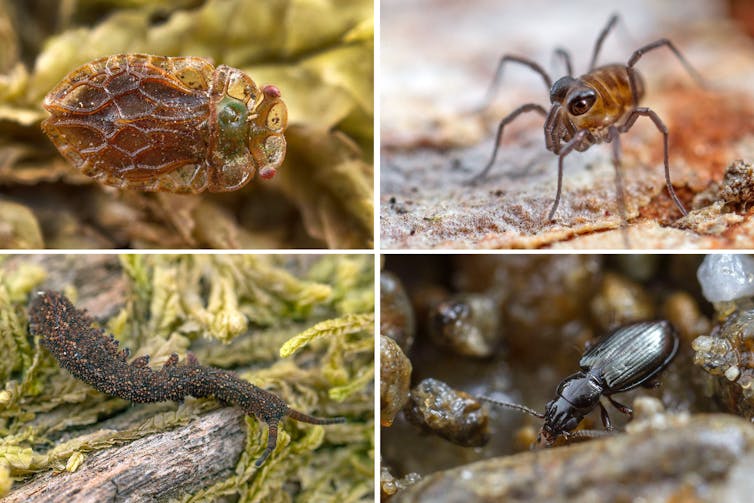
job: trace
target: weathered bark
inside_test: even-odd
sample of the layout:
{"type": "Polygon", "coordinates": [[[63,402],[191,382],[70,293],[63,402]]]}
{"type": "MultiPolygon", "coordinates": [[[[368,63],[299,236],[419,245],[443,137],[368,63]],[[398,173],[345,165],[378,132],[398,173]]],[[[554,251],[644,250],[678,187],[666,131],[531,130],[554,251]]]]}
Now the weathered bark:
{"type": "Polygon", "coordinates": [[[162,500],[198,490],[231,475],[245,444],[246,431],[241,411],[234,408],[224,408],[203,415],[184,427],[142,438],[127,444],[91,454],[77,471],[58,473],[46,472],[10,493],[2,502],[90,502],[162,500]]]}

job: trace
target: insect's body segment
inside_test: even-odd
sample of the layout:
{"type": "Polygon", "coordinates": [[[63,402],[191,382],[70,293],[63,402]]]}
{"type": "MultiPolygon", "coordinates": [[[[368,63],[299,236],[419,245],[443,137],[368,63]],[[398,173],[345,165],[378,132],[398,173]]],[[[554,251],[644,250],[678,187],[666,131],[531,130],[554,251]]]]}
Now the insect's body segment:
{"type": "Polygon", "coordinates": [[[279,422],[286,417],[312,424],[325,425],[345,422],[345,418],[339,417],[328,418],[312,416],[293,409],[279,396],[256,386],[230,371],[211,367],[201,366],[193,354],[188,353],[184,362],[180,362],[177,354],[173,353],[161,368],[155,370],[149,366],[149,355],[140,356],[129,362],[129,349],[121,349],[112,335],[106,335],[104,330],[93,327],[94,320],[84,311],[76,309],[63,294],[49,291],[37,293],[30,306],[30,332],[41,337],[41,342],[57,360],[60,366],[77,378],[104,393],[138,403],[150,403],[170,400],[181,401],[187,396],[200,397],[211,397],[223,403],[238,406],[246,415],[254,415],[268,426],[267,446],[255,463],[259,467],[275,449],[279,422]]]}
{"type": "Polygon", "coordinates": [[[624,223],[626,219],[620,168],[619,135],[628,131],[640,116],[649,117],[663,136],[665,181],[669,194],[683,215],[687,215],[686,210],[674,191],[670,178],[668,154],[668,130],[657,114],[648,108],[637,106],[644,93],[644,83],[634,66],[646,52],[662,47],[670,49],[690,74],[699,84],[703,83],[701,76],[694,70],[670,41],[666,39],[661,39],[637,49],[626,64],[616,64],[594,67],[604,39],[617,21],[618,17],[613,15],[597,39],[588,72],[577,79],[570,75],[572,67],[570,57],[564,49],[557,49],[555,54],[564,59],[568,74],[552,84],[549,75],[540,65],[528,59],[505,54],[500,60],[484,103],[491,103],[500,82],[503,68],[506,63],[517,63],[528,67],[540,75],[550,91],[551,107],[549,111],[537,103],[523,104],[501,120],[498,126],[493,152],[484,169],[472,179],[472,183],[485,177],[495,162],[505,126],[524,113],[535,111],[546,118],[544,128],[546,148],[558,156],[558,175],[556,196],[547,219],[552,220],[557,209],[562,191],[563,159],[572,151],[584,151],[596,143],[613,143],[613,162],[615,166],[619,209],[624,223]]]}
{"type": "Polygon", "coordinates": [[[600,400],[603,395],[620,411],[627,414],[633,414],[630,408],[615,401],[611,395],[629,390],[648,383],[668,366],[677,353],[679,341],[674,328],[667,320],[634,323],[618,328],[585,351],[579,362],[581,370],[565,378],[558,386],[555,398],[546,404],[544,413],[539,413],[527,407],[479,397],[485,401],[531,414],[544,420],[538,441],[549,446],[560,436],[569,436],[587,414],[599,406],[603,423],[607,430],[613,429],[608,415],[600,400]]]}
{"type": "Polygon", "coordinates": [[[147,191],[197,193],[206,190],[217,192],[236,190],[249,182],[258,168],[263,178],[271,177],[282,162],[287,147],[283,135],[287,122],[287,110],[275,86],[258,87],[251,78],[239,70],[223,65],[216,68],[205,58],[121,54],[95,60],[74,71],[46,96],[44,106],[52,115],[42,123],[42,128],[63,155],[86,175],[112,186],[147,191]]]}

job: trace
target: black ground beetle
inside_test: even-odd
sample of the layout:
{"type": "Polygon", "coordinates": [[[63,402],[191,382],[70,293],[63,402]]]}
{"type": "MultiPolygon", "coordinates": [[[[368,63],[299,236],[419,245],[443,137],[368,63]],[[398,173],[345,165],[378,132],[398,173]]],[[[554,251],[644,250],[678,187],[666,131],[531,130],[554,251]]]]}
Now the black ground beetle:
{"type": "Polygon", "coordinates": [[[579,361],[580,371],[564,379],[557,388],[557,397],[547,403],[543,414],[522,405],[498,401],[485,397],[478,398],[493,404],[522,411],[545,420],[538,437],[538,444],[550,445],[560,436],[568,437],[586,415],[599,405],[603,424],[607,430],[613,430],[607,411],[599,399],[603,395],[622,413],[633,415],[630,408],[615,401],[611,395],[629,390],[641,385],[646,385],[668,365],[677,352],[679,341],[676,331],[668,320],[635,323],[618,328],[586,350],[579,361]]]}

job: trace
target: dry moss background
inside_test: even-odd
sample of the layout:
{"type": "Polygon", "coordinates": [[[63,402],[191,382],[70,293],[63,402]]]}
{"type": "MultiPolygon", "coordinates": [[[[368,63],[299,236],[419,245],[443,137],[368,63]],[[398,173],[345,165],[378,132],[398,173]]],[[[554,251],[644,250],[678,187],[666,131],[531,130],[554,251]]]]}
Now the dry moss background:
{"type": "Polygon", "coordinates": [[[373,414],[374,278],[372,256],[152,255],[101,256],[17,255],[3,259],[0,268],[0,383],[0,496],[14,483],[9,501],[55,498],[55,483],[70,492],[80,486],[79,473],[90,479],[106,475],[107,480],[96,485],[105,492],[123,483],[135,454],[110,461],[103,469],[86,470],[111,451],[181,431],[183,426],[235,432],[219,446],[218,441],[179,446],[161,454],[159,441],[143,457],[183,457],[177,464],[193,471],[187,481],[180,477],[180,468],[161,478],[130,468],[144,478],[131,496],[184,501],[215,501],[224,496],[236,501],[373,501],[373,414]],[[194,352],[202,364],[234,369],[244,378],[282,396],[292,407],[326,416],[347,416],[347,424],[324,427],[308,427],[289,421],[283,422],[278,447],[272,456],[259,470],[252,465],[264,446],[266,430],[259,422],[233,409],[221,409],[216,401],[187,398],[183,403],[134,404],[102,394],[59,368],[53,357],[28,335],[26,309],[29,293],[41,289],[63,289],[80,308],[86,308],[134,355],[151,354],[153,365],[159,365],[174,351],[183,359],[188,350],[194,352]],[[215,449],[222,461],[200,462],[215,449]]]}
{"type": "Polygon", "coordinates": [[[171,248],[276,248],[299,247],[370,248],[373,237],[373,2],[369,0],[334,0],[316,3],[309,0],[105,0],[23,1],[0,0],[0,248],[97,248],[128,247],[171,248]],[[258,84],[273,83],[278,86],[289,109],[288,156],[277,177],[271,181],[256,180],[235,193],[192,195],[150,194],[100,187],[68,165],[38,128],[47,113],[40,107],[45,94],[70,71],[94,58],[112,54],[137,52],[172,56],[187,55],[212,58],[215,64],[226,64],[246,71],[258,84]]]}

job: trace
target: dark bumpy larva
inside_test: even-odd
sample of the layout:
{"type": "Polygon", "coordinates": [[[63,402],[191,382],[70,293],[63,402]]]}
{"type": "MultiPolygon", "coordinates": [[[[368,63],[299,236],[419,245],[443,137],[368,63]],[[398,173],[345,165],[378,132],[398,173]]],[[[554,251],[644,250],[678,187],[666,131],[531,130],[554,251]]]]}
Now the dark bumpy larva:
{"type": "Polygon", "coordinates": [[[93,319],[83,310],[77,310],[65,296],[57,292],[48,291],[37,294],[30,305],[30,332],[41,337],[42,343],[58,361],[60,365],[74,376],[106,394],[141,403],[182,400],[186,396],[211,397],[223,403],[236,405],[249,415],[253,415],[268,425],[268,446],[255,464],[259,467],[276,447],[278,423],[285,417],[312,424],[344,423],[345,417],[323,418],[313,417],[290,408],[280,397],[239,378],[235,373],[211,367],[200,366],[193,354],[189,353],[184,363],[179,365],[177,354],[172,354],[163,367],[157,370],[149,368],[149,356],[141,356],[128,363],[129,349],[121,349],[112,335],[106,335],[104,330],[93,327],[93,319]]]}

